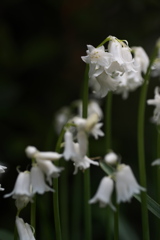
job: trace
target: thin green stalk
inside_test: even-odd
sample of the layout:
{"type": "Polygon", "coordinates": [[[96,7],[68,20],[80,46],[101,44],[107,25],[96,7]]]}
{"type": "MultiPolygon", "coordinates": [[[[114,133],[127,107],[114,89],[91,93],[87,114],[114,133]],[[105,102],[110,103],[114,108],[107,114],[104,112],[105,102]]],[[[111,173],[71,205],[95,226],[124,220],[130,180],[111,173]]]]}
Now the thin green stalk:
{"type": "Polygon", "coordinates": [[[69,209],[68,194],[68,180],[69,170],[67,166],[68,164],[69,163],[64,160],[62,165],[60,166],[63,166],[65,170],[62,175],[60,179],[60,201],[61,217],[62,235],[62,236],[64,240],[68,240],[70,239],[69,230],[69,209]]]}
{"type": "MultiPolygon", "coordinates": [[[[89,204],[88,205],[88,201],[90,198],[90,171],[88,168],[84,173],[84,215],[85,233],[85,238],[86,240],[90,240],[92,239],[91,220],[91,208],[89,204]]],[[[88,82],[89,78],[88,77],[89,65],[86,66],[86,67],[84,79],[83,92],[83,97],[82,101],[83,105],[82,112],[82,116],[83,118],[87,118],[88,112],[88,82]]]]}
{"type": "Polygon", "coordinates": [[[114,213],[114,240],[119,240],[119,204],[116,203],[116,200],[115,203],[116,211],[114,213]]]}
{"type": "MultiPolygon", "coordinates": [[[[157,199],[156,199],[158,204],[160,204],[160,168],[158,165],[156,169],[157,170],[156,179],[156,193],[157,199]]],[[[157,128],[157,159],[159,159],[160,157],[160,124],[157,128]]],[[[156,226],[156,232],[157,236],[160,236],[160,219],[157,219],[156,226]]]]}
{"type": "Polygon", "coordinates": [[[105,115],[106,120],[105,135],[106,140],[105,138],[106,143],[105,146],[106,146],[106,150],[107,154],[108,152],[111,148],[112,143],[111,134],[111,126],[112,128],[111,123],[112,107],[112,92],[109,92],[106,98],[106,104],[105,108],[106,114],[105,113],[106,117],[105,115]]]}
{"type": "MultiPolygon", "coordinates": [[[[105,100],[105,142],[106,152],[107,154],[112,147],[111,132],[112,131],[111,128],[112,109],[112,92],[109,92],[105,100]]],[[[105,215],[107,216],[105,217],[107,226],[107,228],[105,224],[106,234],[106,238],[107,240],[111,240],[112,238],[112,218],[113,214],[110,208],[106,208],[105,215]]]]}
{"type": "Polygon", "coordinates": [[[71,227],[72,235],[71,239],[74,240],[78,240],[82,239],[82,237],[80,233],[81,217],[82,203],[81,199],[82,193],[82,177],[79,171],[74,177],[72,193],[72,207],[71,224],[72,222],[71,227]],[[78,192],[77,190],[78,188],[78,192]]]}
{"type": "MultiPolygon", "coordinates": [[[[157,203],[160,204],[160,169],[158,166],[157,169],[157,181],[156,182],[157,186],[156,184],[157,188],[157,195],[156,193],[157,197],[157,203]]],[[[159,159],[160,157],[160,126],[158,126],[157,131],[157,159],[159,159]]],[[[159,230],[160,232],[160,227],[159,230]]]]}
{"type": "Polygon", "coordinates": [[[34,229],[36,233],[36,196],[35,194],[33,201],[33,203],[31,203],[31,216],[30,214],[31,220],[31,225],[34,229]]]}
{"type": "MultiPolygon", "coordinates": [[[[149,67],[148,67],[146,75],[144,77],[144,83],[141,90],[140,97],[139,105],[138,118],[138,153],[139,165],[140,181],[141,187],[142,185],[145,189],[147,187],[146,178],[146,171],[145,158],[144,139],[144,124],[145,110],[147,91],[149,82],[150,70],[156,55],[157,55],[157,47],[154,52],[153,56],[150,61],[149,67]]],[[[150,239],[149,232],[148,210],[147,209],[147,195],[145,191],[142,191],[141,194],[141,208],[142,220],[143,236],[143,240],[148,240],[150,239]]]]}
{"type": "MultiPolygon", "coordinates": [[[[53,181],[53,185],[55,192],[53,194],[53,204],[54,214],[55,230],[56,236],[56,240],[62,240],[61,225],[60,219],[59,204],[59,191],[58,182],[58,178],[55,178],[53,181]]],[[[58,139],[56,147],[56,152],[60,152],[61,146],[61,145],[65,131],[65,128],[63,128],[58,139]]],[[[57,160],[57,165],[58,167],[59,163],[57,160]]]]}

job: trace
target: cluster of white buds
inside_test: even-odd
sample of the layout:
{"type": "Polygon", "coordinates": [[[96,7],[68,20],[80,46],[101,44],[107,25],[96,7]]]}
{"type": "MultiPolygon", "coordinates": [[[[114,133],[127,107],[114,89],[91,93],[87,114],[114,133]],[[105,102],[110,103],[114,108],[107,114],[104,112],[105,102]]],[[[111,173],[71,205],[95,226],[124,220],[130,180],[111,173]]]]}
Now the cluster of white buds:
{"type": "MultiPolygon", "coordinates": [[[[4,173],[6,168],[8,167],[0,165],[0,173],[4,173]]],[[[1,183],[0,186],[0,191],[3,191],[4,189],[5,188],[1,188],[1,183]]]]}
{"type": "Polygon", "coordinates": [[[20,172],[17,178],[13,191],[10,193],[5,195],[4,197],[8,197],[12,196],[16,201],[16,206],[18,210],[19,210],[25,207],[28,203],[30,201],[32,202],[33,197],[36,193],[41,194],[45,194],[43,193],[47,191],[51,191],[53,192],[54,190],[46,184],[45,179],[49,182],[50,185],[52,185],[52,178],[57,178],[63,169],[54,165],[51,161],[55,161],[61,158],[63,154],[59,154],[55,152],[42,152],[38,151],[35,147],[29,145],[26,149],[26,154],[27,156],[35,161],[32,165],[32,166],[30,171],[20,172]]]}
{"type": "Polygon", "coordinates": [[[112,36],[107,37],[109,41],[107,52],[103,46],[95,48],[91,45],[87,45],[88,50],[87,51],[87,56],[83,56],[82,60],[88,64],[90,68],[89,73],[90,84],[93,89],[93,91],[97,96],[101,97],[105,97],[109,91],[113,91],[116,93],[121,93],[124,99],[128,97],[129,91],[132,91],[142,84],[143,80],[141,73],[145,73],[147,69],[149,62],[148,57],[143,48],[139,47],[134,47],[131,49],[128,45],[127,41],[120,40],[112,36]],[[133,51],[134,57],[133,59],[132,53],[133,51]]]}
{"type": "Polygon", "coordinates": [[[116,209],[115,208],[112,203],[111,198],[114,189],[114,185],[115,185],[116,195],[116,199],[117,203],[123,202],[130,201],[134,194],[139,194],[141,190],[142,191],[146,190],[140,186],[137,182],[131,169],[130,166],[123,164],[119,163],[119,158],[114,152],[110,152],[112,153],[107,154],[104,159],[106,163],[114,167],[116,166],[116,167],[112,175],[103,177],[100,183],[97,191],[94,197],[88,202],[92,204],[98,201],[99,201],[100,207],[104,207],[108,205],[114,210],[116,209]]]}
{"type": "Polygon", "coordinates": [[[89,134],[93,135],[96,139],[100,136],[104,136],[104,134],[101,129],[102,123],[98,123],[99,119],[98,115],[95,113],[93,113],[86,119],[80,117],[76,117],[72,119],[72,121],[75,126],[76,130],[76,134],[75,138],[76,142],[73,141],[73,135],[71,131],[67,130],[64,137],[65,138],[63,155],[66,160],[67,160],[71,159],[74,163],[75,169],[74,174],[76,174],[78,170],[78,169],[85,170],[85,169],[90,167],[90,164],[99,165],[98,162],[96,162],[90,159],[85,155],[87,155],[88,145],[88,136],[89,134]]]}

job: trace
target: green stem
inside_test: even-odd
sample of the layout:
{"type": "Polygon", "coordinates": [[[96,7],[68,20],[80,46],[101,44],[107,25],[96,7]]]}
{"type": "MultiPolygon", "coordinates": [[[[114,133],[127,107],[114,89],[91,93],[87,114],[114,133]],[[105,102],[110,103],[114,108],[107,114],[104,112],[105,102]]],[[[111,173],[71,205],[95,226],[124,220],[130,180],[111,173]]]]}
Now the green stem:
{"type": "MultiPolygon", "coordinates": [[[[88,201],[90,198],[90,169],[86,169],[84,173],[84,214],[85,232],[85,238],[86,240],[90,240],[92,239],[91,228],[91,208],[89,204],[88,205],[88,201]]],[[[83,91],[83,95],[82,104],[83,102],[82,116],[83,118],[87,118],[88,112],[88,82],[89,78],[88,77],[89,65],[86,66],[86,67],[84,79],[83,91]]]]}
{"type": "MultiPolygon", "coordinates": [[[[61,227],[60,219],[59,204],[59,191],[58,182],[58,178],[55,178],[53,181],[53,185],[55,192],[53,194],[53,202],[54,216],[55,226],[56,240],[62,240],[61,227]]],[[[65,127],[63,127],[63,128],[58,139],[56,146],[56,152],[58,152],[59,153],[61,148],[61,144],[64,136],[65,131],[65,127]]],[[[58,167],[59,163],[57,160],[57,165],[58,167]]]]}
{"type": "MultiPolygon", "coordinates": [[[[113,98],[112,92],[109,92],[105,100],[105,141],[106,153],[108,153],[110,149],[111,151],[112,146],[111,139],[111,128],[112,110],[112,96],[113,98]]],[[[111,240],[112,236],[112,218],[113,214],[110,208],[106,208],[105,215],[107,216],[105,217],[107,226],[107,228],[105,224],[106,234],[106,238],[107,240],[111,240]]]]}
{"type": "MultiPolygon", "coordinates": [[[[146,178],[146,173],[145,158],[144,139],[144,122],[145,112],[146,98],[149,80],[150,73],[151,67],[155,58],[155,57],[157,54],[157,47],[154,52],[153,56],[150,61],[150,63],[145,76],[144,77],[144,83],[141,90],[140,97],[139,105],[138,118],[138,153],[139,165],[140,181],[141,187],[142,185],[145,189],[147,187],[146,178]]],[[[149,224],[148,219],[147,200],[147,195],[145,191],[141,192],[141,208],[142,218],[143,236],[143,240],[148,240],[150,239],[149,234],[149,224]]]]}
{"type": "MultiPolygon", "coordinates": [[[[160,205],[160,169],[158,165],[157,170],[157,195],[156,193],[157,197],[157,203],[159,203],[160,205]]],[[[157,159],[159,159],[160,157],[160,126],[158,126],[157,131],[157,159]]]]}
{"type": "Polygon", "coordinates": [[[112,131],[111,129],[112,125],[111,127],[112,106],[112,92],[109,92],[106,98],[106,104],[105,109],[106,113],[105,116],[106,122],[105,127],[106,125],[105,130],[105,136],[106,140],[105,138],[106,144],[105,143],[106,148],[106,152],[108,153],[108,152],[111,148],[112,143],[111,142],[111,131],[112,131]]]}
{"type": "Polygon", "coordinates": [[[115,201],[116,211],[114,213],[114,240],[119,240],[119,204],[116,203],[116,201],[115,201]]]}
{"type": "Polygon", "coordinates": [[[35,194],[33,201],[33,203],[31,203],[31,225],[34,229],[35,231],[36,229],[36,196],[35,194]]]}

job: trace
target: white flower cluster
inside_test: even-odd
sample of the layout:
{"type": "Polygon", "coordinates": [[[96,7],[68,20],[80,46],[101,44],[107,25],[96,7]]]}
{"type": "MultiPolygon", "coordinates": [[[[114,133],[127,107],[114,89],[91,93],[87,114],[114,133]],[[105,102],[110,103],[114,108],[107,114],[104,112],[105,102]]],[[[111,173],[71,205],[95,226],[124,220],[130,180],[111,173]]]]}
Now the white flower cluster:
{"type": "Polygon", "coordinates": [[[150,105],[154,105],[155,107],[152,119],[152,121],[158,125],[160,124],[160,91],[159,87],[156,87],[154,92],[155,94],[154,99],[151,99],[147,100],[147,104],[150,105]]]}
{"type": "MultiPolygon", "coordinates": [[[[0,173],[4,173],[6,168],[8,167],[0,165],[0,173]]],[[[4,189],[5,188],[1,188],[1,183],[0,186],[0,191],[3,191],[4,189]]]]}
{"type": "MultiPolygon", "coordinates": [[[[75,111],[78,117],[82,117],[82,101],[80,100],[76,100],[69,105],[71,106],[67,106],[63,107],[56,113],[55,118],[55,129],[58,134],[60,133],[64,125],[71,120],[72,120],[75,115],[75,111]]],[[[90,99],[88,103],[88,116],[93,115],[91,114],[95,113],[98,115],[99,119],[102,119],[103,117],[103,113],[97,100],[90,99]]]]}
{"type": "Polygon", "coordinates": [[[24,208],[28,203],[30,201],[32,202],[33,197],[36,193],[40,194],[44,194],[44,192],[48,191],[53,191],[51,192],[55,191],[45,183],[45,177],[51,186],[52,182],[52,178],[54,178],[58,177],[60,173],[63,169],[54,165],[51,161],[57,160],[61,158],[63,154],[59,154],[55,152],[42,152],[38,151],[35,147],[29,145],[26,149],[26,155],[30,158],[35,160],[35,163],[33,163],[30,171],[28,171],[20,172],[15,183],[14,190],[10,193],[5,195],[4,197],[8,197],[12,196],[16,201],[16,206],[18,210],[20,210],[24,208]]]}
{"type": "Polygon", "coordinates": [[[108,205],[114,210],[116,209],[115,208],[112,203],[111,198],[114,189],[114,185],[115,185],[116,195],[116,199],[117,203],[123,202],[130,201],[134,194],[139,194],[140,192],[146,190],[140,186],[137,182],[130,167],[130,166],[123,164],[118,163],[119,160],[117,155],[115,153],[111,152],[105,156],[105,162],[110,165],[115,166],[116,166],[116,168],[112,175],[103,177],[100,183],[97,191],[94,197],[90,200],[89,201],[90,204],[95,203],[99,200],[100,207],[104,207],[108,205]]]}
{"type": "Polygon", "coordinates": [[[86,51],[88,56],[83,56],[82,60],[88,64],[89,64],[89,76],[90,84],[93,89],[93,92],[98,96],[102,98],[106,96],[109,91],[113,91],[116,93],[120,93],[124,99],[128,97],[129,91],[132,91],[142,84],[143,80],[141,73],[145,73],[149,64],[149,59],[143,48],[137,47],[129,48],[127,41],[122,41],[113,36],[109,36],[108,39],[109,39],[108,50],[105,50],[104,46],[102,46],[95,48],[91,45],[87,45],[88,50],[86,51]],[[134,55],[134,59],[132,56],[132,51],[134,55]]]}
{"type": "Polygon", "coordinates": [[[102,123],[98,123],[99,119],[98,115],[95,113],[93,113],[86,119],[80,117],[76,117],[72,119],[72,123],[74,124],[76,129],[76,133],[75,138],[76,142],[73,141],[73,133],[69,130],[66,131],[64,138],[65,138],[64,147],[63,157],[67,160],[71,159],[73,161],[75,168],[74,174],[76,174],[78,170],[78,169],[83,170],[84,170],[90,167],[90,164],[99,165],[98,162],[96,162],[90,159],[85,155],[87,155],[88,145],[88,136],[89,134],[93,135],[97,140],[99,136],[104,136],[104,134],[101,129],[102,123]]]}

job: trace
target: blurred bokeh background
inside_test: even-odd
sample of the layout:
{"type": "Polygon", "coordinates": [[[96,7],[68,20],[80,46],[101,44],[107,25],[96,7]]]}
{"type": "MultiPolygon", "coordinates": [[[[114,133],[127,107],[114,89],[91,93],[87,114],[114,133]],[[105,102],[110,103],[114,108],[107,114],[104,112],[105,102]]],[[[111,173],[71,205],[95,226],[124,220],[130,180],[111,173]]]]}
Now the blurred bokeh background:
{"type": "MultiPolygon", "coordinates": [[[[53,0],[1,0],[0,5],[0,128],[1,138],[0,163],[8,167],[7,172],[1,175],[0,182],[5,189],[5,193],[11,192],[17,175],[16,167],[20,166],[20,170],[25,170],[29,162],[25,155],[24,149],[28,145],[36,146],[40,150],[54,150],[57,137],[53,129],[53,122],[55,114],[61,107],[68,105],[73,101],[80,98],[85,66],[81,59],[86,53],[86,43],[96,46],[105,39],[109,34],[128,41],[130,46],[142,46],[150,56],[154,48],[156,40],[160,37],[160,0],[105,0],[61,0],[57,1],[53,0]]],[[[124,162],[130,164],[133,168],[138,179],[136,134],[137,126],[137,112],[139,96],[139,90],[129,95],[129,99],[125,101],[119,96],[114,96],[113,105],[113,142],[114,150],[121,155],[124,162]]],[[[148,121],[153,111],[153,107],[147,107],[146,122],[147,170],[150,194],[155,198],[154,177],[154,170],[151,170],[150,163],[156,157],[155,148],[156,127],[148,121]]],[[[0,192],[1,211],[0,218],[0,228],[13,232],[15,214],[14,199],[3,199],[4,192],[0,192]]],[[[139,205],[134,199],[132,205],[124,206],[124,211],[134,227],[135,233],[140,236],[132,239],[141,239],[141,226],[139,205]]],[[[101,230],[99,216],[101,211],[96,205],[93,209],[94,217],[94,239],[99,239],[99,236],[104,237],[101,230]]],[[[93,168],[92,176],[92,195],[93,195],[104,172],[93,168]]],[[[105,154],[103,139],[101,147],[93,140],[92,156],[105,154]]],[[[158,79],[152,79],[148,95],[152,99],[154,87],[159,84],[158,79]]],[[[70,187],[73,169],[71,165],[71,174],[68,181],[70,187]]],[[[76,240],[83,236],[83,229],[81,233],[77,233],[76,240]]],[[[43,230],[39,239],[54,239],[43,237],[43,230]]],[[[1,235],[0,240],[7,240],[7,238],[1,235]]],[[[70,190],[70,197],[72,197],[72,190],[70,190]]],[[[153,232],[155,223],[151,227],[153,232]]]]}

